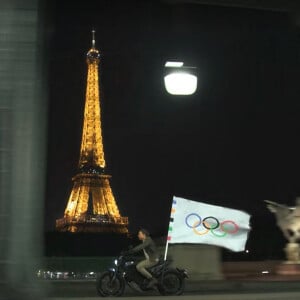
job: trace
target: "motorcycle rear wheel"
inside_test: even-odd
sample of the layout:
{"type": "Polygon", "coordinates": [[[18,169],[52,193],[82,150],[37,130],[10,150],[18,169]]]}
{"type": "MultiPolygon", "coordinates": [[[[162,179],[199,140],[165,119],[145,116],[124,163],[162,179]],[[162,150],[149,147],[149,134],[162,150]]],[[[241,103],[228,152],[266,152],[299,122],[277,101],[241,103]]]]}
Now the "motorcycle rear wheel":
{"type": "Polygon", "coordinates": [[[117,297],[122,296],[124,292],[125,286],[124,279],[122,278],[118,275],[114,278],[113,274],[111,272],[107,271],[102,273],[97,276],[96,285],[97,292],[99,296],[106,297],[114,296],[117,297]]]}
{"type": "Polygon", "coordinates": [[[181,295],[184,291],[185,286],[185,282],[184,278],[182,278],[176,270],[167,270],[161,277],[159,281],[159,283],[157,287],[160,294],[165,296],[170,295],[181,295]]]}

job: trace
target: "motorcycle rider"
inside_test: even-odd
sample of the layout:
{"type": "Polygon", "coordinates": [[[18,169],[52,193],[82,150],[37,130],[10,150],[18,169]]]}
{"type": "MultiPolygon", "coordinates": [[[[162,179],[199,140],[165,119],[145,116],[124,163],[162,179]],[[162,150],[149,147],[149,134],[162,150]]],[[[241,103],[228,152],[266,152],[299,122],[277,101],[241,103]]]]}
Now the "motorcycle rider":
{"type": "Polygon", "coordinates": [[[146,269],[152,267],[158,263],[159,259],[159,255],[156,246],[154,242],[150,236],[149,231],[143,228],[138,231],[138,239],[143,242],[142,243],[128,251],[127,250],[127,254],[132,254],[140,251],[143,250],[146,259],[139,262],[136,266],[137,271],[141,273],[144,277],[148,279],[149,281],[147,288],[150,288],[154,286],[158,282],[157,279],[152,276],[146,269]]]}

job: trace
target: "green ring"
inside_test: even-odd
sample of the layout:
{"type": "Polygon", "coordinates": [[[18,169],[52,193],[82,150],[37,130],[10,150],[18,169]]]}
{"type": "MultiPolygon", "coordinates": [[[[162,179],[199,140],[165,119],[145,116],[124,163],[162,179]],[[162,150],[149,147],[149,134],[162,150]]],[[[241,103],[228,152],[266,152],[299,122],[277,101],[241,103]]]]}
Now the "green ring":
{"type": "Polygon", "coordinates": [[[214,229],[212,229],[210,230],[213,235],[220,238],[223,237],[225,237],[227,234],[227,232],[222,233],[224,234],[219,235],[214,232],[214,229]]]}

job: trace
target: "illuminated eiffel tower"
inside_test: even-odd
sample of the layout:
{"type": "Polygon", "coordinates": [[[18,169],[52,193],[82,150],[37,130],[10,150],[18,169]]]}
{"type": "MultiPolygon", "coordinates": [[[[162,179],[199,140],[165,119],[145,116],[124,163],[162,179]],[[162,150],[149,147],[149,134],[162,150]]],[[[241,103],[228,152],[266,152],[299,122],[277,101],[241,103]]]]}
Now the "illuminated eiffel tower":
{"type": "Polygon", "coordinates": [[[81,146],[79,164],[79,173],[73,178],[74,184],[65,211],[63,218],[56,220],[56,230],[64,232],[112,232],[126,234],[128,233],[128,218],[121,216],[112,191],[109,180],[112,176],[105,174],[105,162],[102,137],[101,126],[100,94],[98,74],[98,68],[100,60],[100,55],[95,46],[95,31],[93,31],[92,47],[87,54],[87,60],[88,70],[83,129],[81,146]]]}

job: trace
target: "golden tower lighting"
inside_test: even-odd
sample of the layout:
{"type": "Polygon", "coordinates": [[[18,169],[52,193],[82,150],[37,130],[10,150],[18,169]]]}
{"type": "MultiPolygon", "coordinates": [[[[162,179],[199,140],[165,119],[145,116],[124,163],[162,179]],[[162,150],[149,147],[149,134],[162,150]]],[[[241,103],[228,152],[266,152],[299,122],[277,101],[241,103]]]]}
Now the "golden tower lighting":
{"type": "Polygon", "coordinates": [[[112,191],[109,180],[111,176],[105,174],[105,159],[103,145],[101,126],[100,92],[98,71],[100,59],[100,55],[95,46],[95,31],[93,31],[92,47],[87,54],[87,61],[88,69],[84,116],[83,128],[78,173],[73,179],[74,184],[65,210],[63,218],[56,220],[56,228],[58,231],[73,232],[112,232],[126,234],[128,233],[128,218],[121,216],[112,191]]]}

